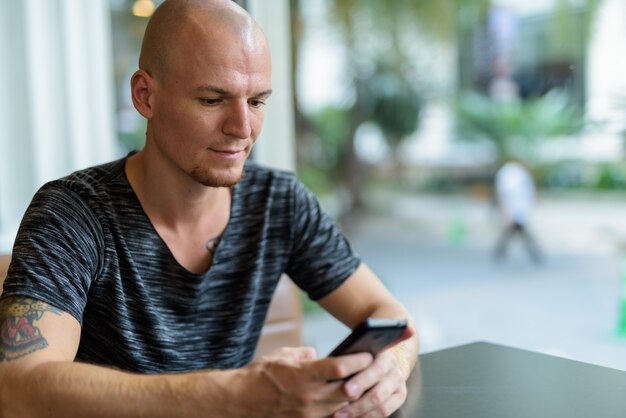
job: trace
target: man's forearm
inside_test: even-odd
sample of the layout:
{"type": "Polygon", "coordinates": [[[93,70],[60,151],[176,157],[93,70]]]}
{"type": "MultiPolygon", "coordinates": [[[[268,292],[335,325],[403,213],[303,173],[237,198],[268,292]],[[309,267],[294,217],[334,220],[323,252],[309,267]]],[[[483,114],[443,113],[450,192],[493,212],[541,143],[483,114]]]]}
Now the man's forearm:
{"type": "Polygon", "coordinates": [[[232,416],[233,400],[236,396],[237,385],[232,384],[234,371],[219,371],[161,375],[147,375],[133,374],[86,364],[65,362],[49,362],[24,370],[5,364],[0,368],[1,406],[0,416],[8,418],[45,417],[178,417],[191,417],[195,416],[216,417],[232,416]]]}

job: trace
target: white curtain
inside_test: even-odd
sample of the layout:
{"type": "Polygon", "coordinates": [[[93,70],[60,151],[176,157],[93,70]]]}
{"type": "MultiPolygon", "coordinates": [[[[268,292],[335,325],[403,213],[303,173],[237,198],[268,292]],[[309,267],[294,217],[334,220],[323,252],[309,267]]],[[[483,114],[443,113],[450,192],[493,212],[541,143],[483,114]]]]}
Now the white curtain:
{"type": "Polygon", "coordinates": [[[34,193],[45,181],[57,178],[77,169],[109,160],[117,156],[115,136],[113,88],[109,0],[1,0],[0,5],[0,157],[0,252],[10,251],[21,216],[34,193]]]}
{"type": "Polygon", "coordinates": [[[267,165],[287,170],[295,170],[295,123],[292,99],[292,91],[291,54],[290,16],[288,0],[247,0],[245,5],[262,27],[270,45],[272,57],[272,83],[273,93],[269,100],[264,127],[261,135],[255,146],[254,160],[267,165]]]}

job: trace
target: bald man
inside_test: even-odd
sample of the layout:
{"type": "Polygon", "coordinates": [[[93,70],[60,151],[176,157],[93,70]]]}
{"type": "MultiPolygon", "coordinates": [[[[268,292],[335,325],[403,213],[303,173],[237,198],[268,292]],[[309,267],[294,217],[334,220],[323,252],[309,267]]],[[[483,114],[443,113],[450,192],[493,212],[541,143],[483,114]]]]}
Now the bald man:
{"type": "Polygon", "coordinates": [[[21,224],[0,306],[0,381],[1,417],[384,417],[396,410],[406,398],[405,382],[417,358],[417,338],[411,327],[404,335],[404,341],[374,357],[366,353],[319,359],[310,347],[283,349],[267,357],[254,359],[254,352],[273,291],[281,274],[287,273],[311,298],[352,329],[366,317],[409,317],[406,311],[359,258],[315,198],[292,174],[260,167],[246,160],[262,128],[266,101],[271,93],[271,66],[268,45],[259,27],[246,12],[230,1],[168,0],[159,7],[147,26],[138,68],[131,81],[133,104],[147,120],[146,147],[119,160],[72,174],[43,186],[34,197],[21,224]]]}

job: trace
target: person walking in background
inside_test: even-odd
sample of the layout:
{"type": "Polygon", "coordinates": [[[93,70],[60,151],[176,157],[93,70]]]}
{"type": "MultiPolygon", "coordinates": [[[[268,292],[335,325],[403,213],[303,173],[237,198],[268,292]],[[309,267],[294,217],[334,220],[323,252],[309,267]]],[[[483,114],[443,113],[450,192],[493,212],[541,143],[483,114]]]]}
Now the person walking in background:
{"type": "Polygon", "coordinates": [[[505,258],[510,240],[517,235],[522,239],[531,258],[536,264],[541,263],[542,257],[535,240],[529,232],[527,224],[535,202],[535,186],[531,173],[525,165],[518,161],[509,161],[498,170],[495,177],[495,197],[504,224],[504,228],[497,242],[494,253],[495,260],[501,260],[505,258]]]}

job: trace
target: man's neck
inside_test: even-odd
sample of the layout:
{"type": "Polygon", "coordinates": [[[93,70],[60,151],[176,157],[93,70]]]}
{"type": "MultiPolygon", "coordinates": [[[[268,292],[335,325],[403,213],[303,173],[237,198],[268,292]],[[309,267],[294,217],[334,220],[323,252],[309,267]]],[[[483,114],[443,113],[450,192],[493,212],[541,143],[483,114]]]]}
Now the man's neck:
{"type": "Polygon", "coordinates": [[[226,200],[230,201],[230,189],[208,187],[200,184],[185,174],[169,167],[165,167],[153,158],[147,158],[145,149],[127,159],[125,170],[129,183],[152,221],[174,229],[179,224],[199,223],[213,212],[223,206],[226,200]]]}
{"type": "Polygon", "coordinates": [[[165,243],[176,260],[189,271],[196,273],[203,273],[211,266],[215,250],[229,221],[231,202],[231,190],[227,188],[213,188],[201,185],[168,164],[159,164],[159,158],[147,158],[145,149],[127,159],[125,170],[129,182],[154,228],[165,243]]]}

